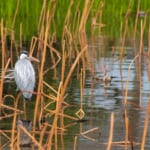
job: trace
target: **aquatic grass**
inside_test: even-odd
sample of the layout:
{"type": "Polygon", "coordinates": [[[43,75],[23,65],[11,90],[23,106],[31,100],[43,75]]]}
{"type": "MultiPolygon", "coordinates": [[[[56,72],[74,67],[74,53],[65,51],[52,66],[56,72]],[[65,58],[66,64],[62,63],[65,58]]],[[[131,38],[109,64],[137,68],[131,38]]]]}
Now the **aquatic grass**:
{"type": "MultiPolygon", "coordinates": [[[[128,8],[128,4],[130,3],[131,4],[130,6],[129,23],[128,27],[131,32],[129,33],[128,31],[128,36],[131,37],[134,30],[134,38],[135,37],[135,33],[137,34],[139,34],[135,32],[136,31],[140,29],[138,25],[137,27],[137,21],[138,21],[137,17],[138,17],[137,15],[140,10],[147,12],[149,11],[149,9],[146,5],[147,2],[147,4],[150,2],[146,1],[145,0],[144,5],[140,0],[135,2],[136,1],[122,1],[120,6],[120,1],[116,0],[118,1],[112,2],[105,2],[104,5],[105,9],[103,11],[103,23],[107,25],[105,29],[104,27],[103,33],[107,34],[107,36],[111,38],[114,37],[119,37],[119,33],[121,33],[118,31],[121,21],[124,25],[125,23],[125,19],[124,19],[126,12],[128,8]],[[142,6],[145,5],[144,7],[142,6]],[[138,12],[136,11],[139,10],[138,12]]],[[[146,30],[148,31],[148,29],[146,26],[146,30]]],[[[149,16],[148,19],[149,21],[149,16]]]]}
{"type": "MultiPolygon", "coordinates": [[[[130,21],[129,27],[130,31],[133,31],[135,18],[136,16],[136,12],[139,4],[139,9],[148,13],[149,12],[149,8],[150,2],[147,0],[143,1],[145,2],[137,1],[130,1],[132,0],[125,1],[121,1],[121,6],[119,0],[113,1],[95,0],[97,1],[93,1],[92,7],[87,21],[86,28],[88,35],[90,35],[91,26],[91,21],[95,12],[100,11],[103,9],[102,22],[107,25],[105,26],[107,27],[102,30],[102,34],[104,33],[110,38],[119,37],[120,35],[118,30],[121,22],[125,23],[124,16],[125,16],[128,5],[128,3],[131,3],[130,10],[130,16],[129,23],[130,21]],[[103,8],[98,6],[103,4],[103,8]]],[[[21,23],[22,25],[23,37],[23,40],[31,39],[33,35],[37,35],[37,26],[39,22],[40,14],[43,2],[42,0],[36,1],[37,0],[33,0],[31,1],[27,0],[24,2],[17,0],[13,1],[12,0],[8,1],[4,1],[4,2],[0,4],[1,10],[1,18],[4,18],[7,29],[8,28],[12,27],[14,15],[16,10],[17,3],[19,3],[18,11],[17,15],[18,15],[16,19],[14,29],[16,34],[16,38],[18,41],[19,37],[19,27],[21,23]],[[34,5],[34,10],[33,8],[34,5]]],[[[69,19],[72,23],[76,16],[81,17],[82,12],[86,1],[77,1],[79,0],[72,1],[66,0],[68,1],[61,0],[63,1],[57,1],[56,12],[54,15],[53,23],[50,30],[52,34],[53,33],[57,27],[56,36],[60,38],[61,38],[62,32],[63,32],[63,28],[62,28],[65,24],[65,19],[70,3],[73,3],[71,9],[70,19],[69,19]]],[[[71,24],[70,26],[71,32],[73,32],[77,25],[77,21],[73,26],[71,24]]],[[[50,2],[49,1],[46,7],[47,8],[48,8],[50,2]]],[[[148,29],[146,26],[146,30],[148,31],[148,29]]],[[[128,32],[129,35],[132,32],[128,32]]],[[[148,22],[149,20],[149,15],[148,17],[148,22]]]]}

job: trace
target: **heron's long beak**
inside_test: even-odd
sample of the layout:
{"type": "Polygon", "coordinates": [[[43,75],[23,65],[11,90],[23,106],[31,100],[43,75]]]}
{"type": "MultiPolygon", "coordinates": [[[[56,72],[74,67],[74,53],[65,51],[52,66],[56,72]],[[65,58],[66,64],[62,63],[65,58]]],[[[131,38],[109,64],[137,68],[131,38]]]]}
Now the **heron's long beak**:
{"type": "Polygon", "coordinates": [[[30,61],[34,61],[39,63],[40,62],[39,59],[35,58],[36,57],[29,56],[30,61]]]}

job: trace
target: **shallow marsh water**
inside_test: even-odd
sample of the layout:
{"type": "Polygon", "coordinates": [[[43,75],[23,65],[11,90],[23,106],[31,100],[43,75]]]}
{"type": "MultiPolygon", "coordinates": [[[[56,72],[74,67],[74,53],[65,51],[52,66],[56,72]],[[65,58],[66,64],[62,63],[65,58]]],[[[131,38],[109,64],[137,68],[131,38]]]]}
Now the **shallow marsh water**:
{"type": "MultiPolygon", "coordinates": [[[[124,148],[125,133],[123,107],[124,109],[123,99],[124,101],[123,93],[121,92],[125,92],[128,68],[134,57],[133,48],[126,48],[126,53],[123,59],[121,67],[122,69],[122,81],[120,75],[120,60],[119,51],[115,51],[112,57],[112,51],[108,50],[102,53],[100,58],[94,58],[94,66],[95,70],[94,75],[94,79],[91,73],[87,73],[86,78],[84,93],[83,103],[83,107],[85,112],[85,119],[86,121],[82,123],[78,123],[78,131],[73,130],[75,134],[89,130],[98,127],[100,130],[100,135],[98,131],[91,133],[87,136],[93,140],[80,136],[78,137],[76,150],[84,150],[82,149],[90,150],[106,150],[109,138],[110,122],[110,117],[112,112],[114,112],[114,122],[113,139],[112,150],[123,150],[124,148]],[[113,77],[112,82],[107,85],[100,81],[95,79],[95,77],[104,77],[104,66],[106,66],[108,75],[113,77]]],[[[140,87],[139,75],[136,70],[137,70],[137,66],[134,62],[131,67],[129,81],[128,79],[127,112],[129,120],[129,140],[133,142],[133,148],[130,143],[127,149],[134,149],[138,150],[141,146],[142,137],[143,133],[146,109],[149,99],[150,94],[150,84],[148,80],[148,68],[145,57],[143,58],[141,66],[141,81],[142,85],[140,87]],[[140,99],[141,95],[141,107],[139,107],[140,99]],[[139,93],[141,88],[141,94],[139,93]]],[[[75,104],[79,105],[80,101],[80,89],[74,89],[71,101],[75,104]]],[[[150,131],[148,128],[146,139],[145,150],[150,148],[150,131]]],[[[66,149],[73,149],[73,144],[70,144],[70,146],[64,148],[66,149]]]]}
{"type": "MultiPolygon", "coordinates": [[[[119,51],[114,51],[113,55],[111,50],[106,50],[101,52],[100,57],[96,54],[97,58],[94,58],[94,72],[93,76],[88,70],[86,76],[84,92],[83,101],[83,108],[85,115],[83,122],[78,122],[68,128],[65,132],[63,136],[64,140],[64,144],[58,145],[59,149],[70,150],[74,147],[75,136],[77,136],[76,146],[76,150],[106,150],[109,137],[110,123],[110,116],[113,111],[115,120],[114,123],[113,138],[113,142],[119,142],[123,143],[125,139],[125,129],[124,124],[123,105],[124,107],[123,100],[124,98],[121,93],[125,91],[128,68],[134,56],[132,48],[127,48],[126,53],[123,59],[121,67],[122,69],[122,81],[120,75],[120,68],[119,51]],[[108,75],[113,77],[111,83],[106,85],[100,80],[96,80],[97,77],[103,78],[104,74],[104,66],[106,66],[108,75]],[[95,128],[99,129],[94,132],[90,132],[86,137],[81,136],[80,133],[87,131],[95,128]]],[[[144,58],[142,62],[141,77],[142,81],[141,90],[141,108],[139,108],[140,90],[140,83],[138,79],[139,76],[136,71],[136,65],[134,62],[131,68],[128,86],[128,94],[127,98],[128,102],[127,108],[127,112],[129,119],[130,126],[129,129],[129,139],[133,142],[133,146],[136,150],[140,149],[140,145],[142,138],[146,109],[148,103],[150,90],[150,84],[148,80],[148,75],[146,61],[144,58]]],[[[73,105],[73,108],[68,108],[67,111],[73,115],[80,107],[80,92],[79,83],[77,86],[77,81],[73,77],[72,81],[71,86],[68,90],[69,95],[67,101],[73,105]]],[[[146,142],[145,146],[145,150],[150,148],[150,130],[148,129],[146,142]]],[[[124,150],[124,144],[113,144],[112,147],[113,150],[124,150]]],[[[7,120],[7,122],[1,122],[1,127],[6,129],[6,125],[10,124],[12,120],[7,120]]],[[[95,47],[95,53],[99,52],[99,47],[95,47]]],[[[131,149],[131,145],[129,143],[128,149],[131,149]]],[[[34,104],[29,102],[28,108],[31,103],[34,107],[34,104]]],[[[33,114],[33,111],[28,113],[29,114],[33,114]]],[[[91,49],[90,45],[88,49],[91,49]]]]}

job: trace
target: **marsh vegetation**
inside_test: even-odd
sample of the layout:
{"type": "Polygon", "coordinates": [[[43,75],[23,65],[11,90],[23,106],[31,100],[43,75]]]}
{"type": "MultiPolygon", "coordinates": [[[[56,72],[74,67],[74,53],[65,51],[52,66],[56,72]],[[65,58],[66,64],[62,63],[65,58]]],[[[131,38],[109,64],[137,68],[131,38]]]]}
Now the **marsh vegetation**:
{"type": "Polygon", "coordinates": [[[126,1],[114,0],[116,1],[90,0],[81,1],[65,0],[59,1],[53,0],[33,1],[27,0],[24,2],[20,0],[10,1],[0,2],[1,11],[0,30],[1,35],[0,42],[0,63],[1,67],[0,86],[0,149],[24,149],[24,147],[31,149],[49,150],[53,149],[57,150],[60,149],[64,150],[68,149],[79,150],[84,148],[89,149],[133,149],[142,149],[140,150],[149,149],[150,132],[148,128],[150,108],[149,94],[150,90],[149,82],[150,76],[150,64],[149,60],[150,54],[150,41],[149,10],[150,0],[143,1],[126,1]],[[17,93],[13,75],[13,68],[19,54],[22,49],[28,50],[30,54],[39,59],[40,63],[33,63],[36,73],[36,86],[31,101],[23,101],[22,92],[17,93]]]}

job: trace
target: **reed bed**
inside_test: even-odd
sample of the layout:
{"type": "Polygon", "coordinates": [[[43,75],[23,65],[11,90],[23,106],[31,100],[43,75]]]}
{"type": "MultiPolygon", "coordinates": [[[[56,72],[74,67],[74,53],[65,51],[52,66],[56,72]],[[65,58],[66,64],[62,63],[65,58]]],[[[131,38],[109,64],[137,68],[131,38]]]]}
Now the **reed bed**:
{"type": "MultiPolygon", "coordinates": [[[[2,135],[10,142],[10,149],[20,149],[21,137],[21,132],[28,136],[32,141],[33,145],[41,149],[52,149],[53,147],[58,150],[58,138],[59,134],[63,135],[68,125],[63,123],[65,118],[72,119],[70,120],[75,121],[79,118],[65,114],[64,115],[64,110],[63,105],[67,105],[65,107],[70,107],[66,101],[65,103],[66,91],[67,87],[70,81],[72,75],[77,66],[80,60],[82,61],[82,66],[85,70],[86,65],[85,54],[88,51],[85,31],[85,27],[89,13],[91,4],[86,1],[83,11],[80,16],[77,16],[77,20],[79,20],[79,26],[74,24],[73,25],[75,29],[74,36],[69,28],[70,21],[70,13],[73,2],[71,0],[68,10],[64,24],[62,40],[62,45],[57,49],[53,47],[53,43],[56,42],[56,36],[55,31],[51,34],[50,29],[54,21],[55,11],[57,5],[57,1],[48,2],[44,0],[40,17],[38,29],[39,33],[37,37],[33,36],[31,42],[29,52],[30,50],[30,55],[36,54],[40,61],[40,63],[38,66],[38,76],[37,91],[32,93],[36,96],[34,111],[34,114],[32,120],[32,133],[28,132],[23,125],[17,125],[17,121],[22,113],[26,113],[26,109],[21,110],[19,106],[19,102],[21,99],[21,92],[16,97],[12,95],[8,95],[7,98],[12,97],[14,102],[14,106],[12,107],[5,105],[3,100],[5,96],[3,93],[3,88],[5,77],[5,73],[10,66],[13,67],[14,65],[14,53],[17,57],[19,54],[20,48],[23,48],[22,43],[22,37],[23,33],[22,28],[22,24],[20,24],[20,42],[18,47],[15,40],[14,29],[20,1],[18,0],[17,7],[15,12],[11,32],[3,25],[3,20],[1,20],[1,26],[2,60],[2,68],[1,83],[1,88],[0,95],[1,99],[0,104],[1,111],[6,109],[12,111],[12,114],[4,114],[0,119],[3,120],[6,118],[12,118],[12,125],[11,130],[7,131],[1,131],[2,135]],[[58,85],[58,89],[54,89],[49,83],[45,81],[45,76],[52,70],[57,73],[57,67],[58,63],[61,64],[61,76],[60,81],[58,85]],[[6,45],[6,36],[11,33],[11,39],[10,52],[7,56],[5,52],[6,50],[5,43],[6,45]],[[46,68],[45,65],[47,53],[49,53],[53,63],[46,68]],[[66,76],[66,63],[70,62],[69,69],[66,76]],[[52,123],[48,122],[47,119],[50,115],[52,119],[52,123]],[[51,94],[48,93],[43,89],[48,88],[51,92],[51,94]],[[55,105],[55,109],[51,110],[51,105],[55,105]],[[77,51],[73,52],[73,44],[77,51]],[[77,41],[73,40],[75,34],[77,41]],[[44,117],[46,121],[40,122],[44,117]],[[78,48],[77,44],[81,44],[80,48],[78,48]],[[10,58],[7,60],[6,62],[4,58],[10,58]],[[10,136],[6,135],[11,132],[10,136]],[[45,101],[45,98],[49,100],[45,101]],[[13,48],[15,44],[15,49],[13,48]],[[40,132],[37,134],[38,130],[40,132]],[[61,124],[59,125],[60,120],[61,124]],[[77,33],[79,33],[79,37],[77,33]]],[[[82,86],[84,81],[85,74],[81,82],[82,86]]],[[[1,145],[1,148],[5,146],[6,145],[1,145]]],[[[83,86],[81,90],[83,92],[83,86]]]]}
{"type": "MultiPolygon", "coordinates": [[[[19,106],[19,101],[21,101],[22,94],[8,94],[4,95],[3,91],[5,82],[6,74],[9,68],[13,68],[14,64],[14,61],[23,47],[23,35],[22,22],[19,26],[19,43],[17,43],[15,36],[15,24],[20,5],[20,0],[17,1],[16,10],[13,19],[11,29],[6,28],[2,18],[0,23],[1,39],[1,67],[2,71],[0,83],[0,120],[5,121],[6,117],[12,120],[10,130],[0,130],[0,136],[6,139],[8,143],[1,143],[1,149],[9,145],[10,149],[21,149],[20,145],[21,143],[21,133],[25,134],[32,141],[31,146],[32,150],[36,148],[42,150],[59,149],[59,141],[61,144],[62,149],[65,149],[64,140],[64,134],[70,126],[73,126],[76,121],[82,121],[85,115],[83,106],[84,96],[84,90],[86,74],[86,70],[89,69],[93,78],[94,74],[94,67],[95,49],[92,47],[92,56],[89,55],[88,40],[86,30],[87,26],[87,22],[91,19],[91,40],[93,45],[95,33],[99,35],[105,24],[102,23],[102,19],[104,4],[103,2],[98,3],[97,11],[94,13],[93,18],[90,17],[92,9],[95,5],[95,0],[90,1],[86,0],[84,3],[80,1],[76,2],[72,0],[68,3],[68,8],[65,15],[63,25],[61,29],[63,31],[59,42],[57,36],[57,26],[55,19],[58,9],[57,9],[59,2],[57,1],[50,1],[44,0],[41,8],[41,12],[37,29],[38,31],[38,36],[32,36],[29,48],[30,55],[35,55],[40,60],[40,64],[36,64],[37,68],[37,89],[33,93],[35,100],[31,122],[32,122],[32,129],[30,133],[22,124],[17,125],[17,122],[23,115],[26,120],[26,109],[19,106]],[[70,83],[73,73],[80,79],[80,108],[72,115],[64,113],[66,109],[70,109],[71,105],[66,101],[67,93],[67,89],[70,83]],[[57,74],[61,75],[57,84],[57,88],[52,86],[49,82],[51,77],[48,76],[51,71],[55,75],[52,77],[56,80],[57,74]],[[7,98],[11,99],[13,103],[13,107],[4,103],[7,98]],[[10,46],[7,50],[6,44],[7,36],[10,36],[10,46]],[[66,123],[65,119],[71,120],[70,123],[66,123]],[[59,44],[59,46],[54,46],[55,44],[59,44]],[[75,10],[72,14],[72,9],[75,10]],[[91,64],[88,63],[90,59],[91,64]],[[51,62],[48,63],[50,58],[51,62]],[[80,8],[82,4],[82,9],[80,8]],[[47,76],[49,77],[47,81],[47,76]]],[[[143,53],[143,36],[146,26],[147,16],[144,16],[144,20],[140,20],[140,48],[131,63],[128,70],[125,92],[123,82],[122,83],[122,91],[124,107],[123,114],[124,126],[125,134],[124,141],[113,141],[113,132],[115,124],[115,116],[114,112],[111,113],[110,124],[110,130],[109,137],[107,145],[107,150],[111,149],[113,145],[117,145],[121,144],[124,145],[124,149],[128,149],[129,145],[134,149],[134,145],[139,144],[130,139],[130,121],[128,117],[128,113],[127,106],[130,105],[127,100],[128,92],[128,81],[130,77],[130,70],[131,66],[134,62],[139,65],[138,72],[141,74],[140,70],[141,68],[141,61],[143,53]]],[[[123,29],[120,25],[122,42],[120,53],[120,75],[122,81],[122,60],[124,56],[124,51],[125,42],[129,28],[130,14],[130,9],[133,5],[130,1],[126,10],[125,24],[123,29]]],[[[97,127],[84,131],[82,129],[82,125],[80,125],[80,132],[76,135],[74,135],[74,142],[73,149],[76,150],[79,136],[92,141],[98,140],[90,136],[89,133],[95,133],[101,134],[101,129],[97,127]]],[[[146,113],[145,124],[143,130],[143,136],[141,140],[141,150],[144,149],[148,124],[149,112],[149,108],[147,108],[146,113]]],[[[138,16],[140,8],[140,0],[138,2],[138,3],[134,29],[134,49],[136,44],[135,41],[138,23],[138,16]]],[[[139,107],[142,108],[141,102],[142,98],[139,101],[139,107]]],[[[142,84],[141,75],[139,77],[140,85],[142,84]]],[[[149,51],[144,55],[149,56],[149,51]]],[[[94,86],[91,87],[93,90],[94,86]]]]}

